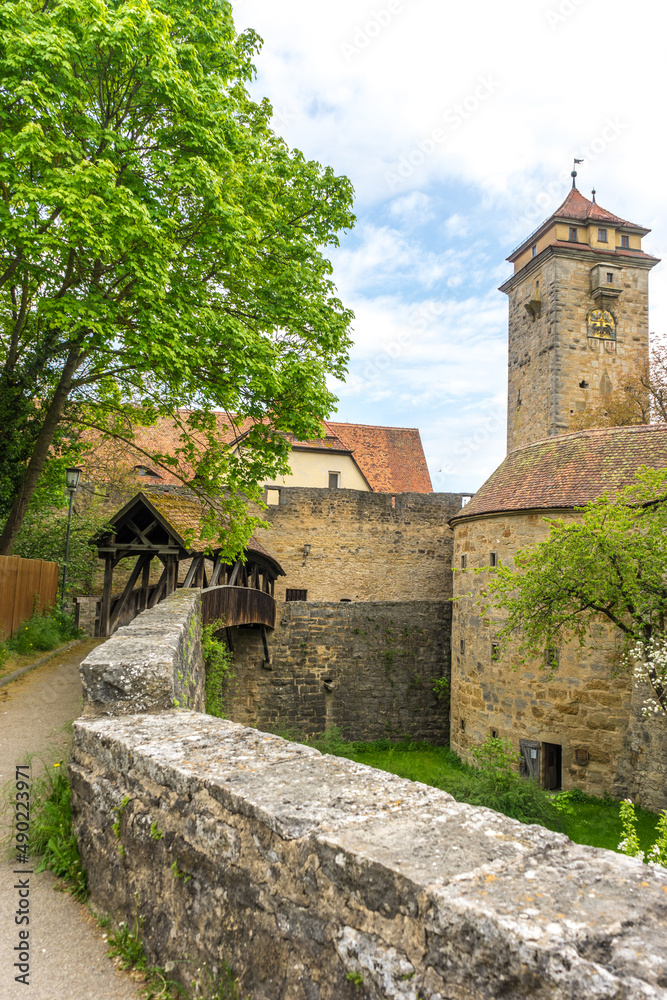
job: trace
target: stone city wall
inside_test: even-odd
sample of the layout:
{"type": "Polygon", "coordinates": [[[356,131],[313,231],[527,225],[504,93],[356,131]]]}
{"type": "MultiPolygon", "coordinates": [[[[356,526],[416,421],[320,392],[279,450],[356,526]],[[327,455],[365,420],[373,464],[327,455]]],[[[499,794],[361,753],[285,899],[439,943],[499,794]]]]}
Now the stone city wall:
{"type": "Polygon", "coordinates": [[[258,630],[239,628],[233,630],[235,682],[231,683],[226,702],[229,716],[236,721],[318,734],[331,725],[339,728],[345,738],[370,740],[385,737],[396,739],[406,737],[445,744],[449,734],[449,694],[451,602],[439,601],[328,602],[279,602],[275,632],[268,632],[270,662],[266,662],[258,630]]]}
{"type": "Polygon", "coordinates": [[[283,601],[286,588],[307,590],[308,601],[340,601],[343,597],[355,601],[402,600],[448,600],[451,596],[451,557],[453,534],[447,522],[461,507],[461,495],[406,493],[393,495],[341,489],[318,489],[279,487],[280,503],[271,505],[263,515],[271,524],[271,529],[257,531],[256,536],[287,573],[276,582],[275,597],[283,601]],[[304,545],[311,545],[307,555],[304,545]]]}
{"type": "MultiPolygon", "coordinates": [[[[287,573],[276,581],[275,598],[284,601],[287,589],[306,590],[308,601],[340,601],[342,597],[355,601],[403,600],[448,600],[451,596],[451,558],[453,534],[447,520],[461,509],[462,495],[407,493],[393,495],[342,489],[275,487],[271,492],[281,501],[258,513],[270,523],[270,529],[259,530],[254,534],[287,573]],[[304,545],[310,545],[309,554],[304,553],[304,545]]],[[[83,597],[78,600],[80,626],[89,634],[93,634],[97,597],[83,597]]],[[[114,593],[120,593],[134,566],[134,558],[120,561],[114,573],[114,593]]],[[[155,558],[151,568],[151,583],[157,582],[163,565],[155,558]]],[[[179,580],[185,579],[190,560],[184,560],[179,566],[179,580]]],[[[100,561],[96,577],[98,595],[102,588],[102,565],[100,561]]],[[[209,576],[213,563],[206,565],[209,576]]]]}
{"type": "Polygon", "coordinates": [[[215,970],[226,960],[240,981],[238,996],[253,1000],[451,1000],[580,1000],[655,1000],[667,998],[667,872],[608,851],[574,845],[565,836],[519,823],[486,809],[458,804],[447,793],[232,723],[174,709],[165,713],[79,720],[75,725],[71,773],[76,833],[95,908],[132,927],[138,918],[149,963],[164,966],[189,987],[199,969],[215,970]]]}
{"type": "MultiPolygon", "coordinates": [[[[640,715],[639,699],[633,699],[632,677],[626,672],[616,673],[623,651],[622,635],[603,620],[592,629],[582,648],[576,640],[558,649],[558,667],[549,678],[545,658],[525,660],[516,641],[495,660],[491,649],[503,618],[495,611],[483,612],[481,598],[488,575],[474,573],[475,568],[489,567],[491,551],[496,553],[503,564],[512,565],[516,551],[533,545],[548,536],[549,528],[544,519],[548,512],[493,515],[459,523],[455,526],[452,649],[451,747],[468,760],[471,746],[478,745],[494,730],[499,737],[510,739],[518,750],[520,739],[562,747],[562,788],[577,788],[594,795],[638,796],[644,806],[656,810],[667,807],[667,769],[664,752],[649,753],[647,725],[640,715]],[[633,755],[643,756],[644,773],[635,769],[633,755]],[[467,556],[467,570],[460,570],[462,554],[467,556]]],[[[573,518],[572,512],[551,512],[551,516],[573,518]]]]}

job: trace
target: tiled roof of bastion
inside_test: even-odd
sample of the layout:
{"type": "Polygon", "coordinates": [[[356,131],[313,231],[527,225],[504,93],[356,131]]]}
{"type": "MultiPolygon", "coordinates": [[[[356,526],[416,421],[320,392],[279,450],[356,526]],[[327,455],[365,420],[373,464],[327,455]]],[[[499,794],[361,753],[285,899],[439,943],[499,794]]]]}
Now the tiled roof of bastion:
{"type": "Polygon", "coordinates": [[[512,451],[462,510],[449,523],[482,515],[514,511],[566,509],[583,506],[606,492],[614,492],[631,482],[640,467],[667,468],[667,424],[650,424],[578,431],[540,441],[512,451]]]}

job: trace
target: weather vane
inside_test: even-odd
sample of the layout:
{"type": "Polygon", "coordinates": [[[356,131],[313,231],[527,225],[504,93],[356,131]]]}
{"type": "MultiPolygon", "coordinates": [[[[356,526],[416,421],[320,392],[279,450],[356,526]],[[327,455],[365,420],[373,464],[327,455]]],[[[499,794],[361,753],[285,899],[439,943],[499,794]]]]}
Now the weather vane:
{"type": "Polygon", "coordinates": [[[576,188],[576,179],[577,175],[576,166],[585,160],[574,158],[574,166],[573,170],[571,174],[572,178],[572,188],[576,188]]]}

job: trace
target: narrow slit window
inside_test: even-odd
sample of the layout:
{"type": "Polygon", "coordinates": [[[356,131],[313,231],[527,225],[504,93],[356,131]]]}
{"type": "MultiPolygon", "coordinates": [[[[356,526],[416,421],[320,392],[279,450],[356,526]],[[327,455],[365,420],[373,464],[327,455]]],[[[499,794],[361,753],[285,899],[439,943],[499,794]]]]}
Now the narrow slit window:
{"type": "Polygon", "coordinates": [[[460,558],[461,560],[461,569],[466,571],[467,567],[467,554],[462,554],[460,558]]]}
{"type": "Polygon", "coordinates": [[[537,249],[536,245],[533,245],[531,249],[531,253],[532,257],[535,257],[537,253],[537,249]]]}
{"type": "Polygon", "coordinates": [[[495,641],[491,643],[491,659],[494,661],[498,661],[500,658],[500,643],[495,641]]]}
{"type": "Polygon", "coordinates": [[[465,654],[465,639],[461,637],[460,642],[460,652],[461,654],[465,654]]]}
{"type": "Polygon", "coordinates": [[[496,567],[499,565],[498,554],[495,552],[490,552],[490,567],[496,567]]]}

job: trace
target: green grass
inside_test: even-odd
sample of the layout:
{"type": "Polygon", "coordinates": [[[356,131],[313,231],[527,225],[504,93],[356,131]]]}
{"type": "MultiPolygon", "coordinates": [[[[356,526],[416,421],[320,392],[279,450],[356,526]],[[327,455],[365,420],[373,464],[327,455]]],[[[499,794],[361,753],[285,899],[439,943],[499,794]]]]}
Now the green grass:
{"type": "MultiPolygon", "coordinates": [[[[619,803],[609,798],[594,798],[577,791],[552,796],[535,784],[518,777],[507,784],[466,765],[450,748],[408,741],[393,743],[386,739],[368,743],[343,741],[337,731],[330,731],[322,737],[309,742],[319,749],[447,791],[457,800],[476,805],[485,805],[525,822],[536,822],[550,829],[565,833],[577,843],[617,850],[622,834],[619,803]]],[[[641,848],[646,851],[655,840],[658,815],[636,806],[637,827],[641,848]]]]}

